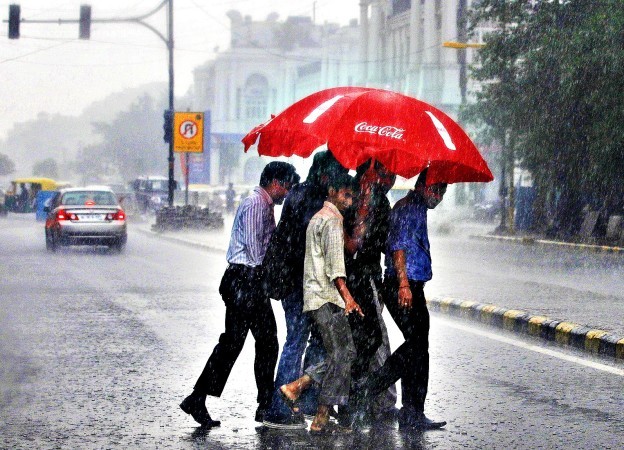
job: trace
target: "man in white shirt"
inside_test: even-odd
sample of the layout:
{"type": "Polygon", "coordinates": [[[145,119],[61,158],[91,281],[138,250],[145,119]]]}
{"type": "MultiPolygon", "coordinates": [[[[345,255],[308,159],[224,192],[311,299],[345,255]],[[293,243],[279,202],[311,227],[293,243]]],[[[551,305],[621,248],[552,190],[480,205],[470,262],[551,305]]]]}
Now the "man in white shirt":
{"type": "Polygon", "coordinates": [[[354,192],[357,188],[352,177],[344,173],[329,182],[328,196],[321,210],[313,216],[307,228],[306,237],[306,250],[304,266],[304,304],[303,311],[310,315],[317,326],[327,353],[326,359],[321,363],[306,369],[303,377],[279,388],[281,394],[287,404],[296,410],[296,401],[302,392],[314,383],[319,384],[321,388],[318,399],[318,409],[310,428],[310,433],[324,433],[335,431],[329,421],[329,410],[334,405],[344,405],[348,402],[351,376],[351,364],[356,355],[347,315],[354,311],[362,315],[361,309],[351,295],[346,285],[346,273],[344,259],[344,234],[342,213],[352,204],[354,192]]]}

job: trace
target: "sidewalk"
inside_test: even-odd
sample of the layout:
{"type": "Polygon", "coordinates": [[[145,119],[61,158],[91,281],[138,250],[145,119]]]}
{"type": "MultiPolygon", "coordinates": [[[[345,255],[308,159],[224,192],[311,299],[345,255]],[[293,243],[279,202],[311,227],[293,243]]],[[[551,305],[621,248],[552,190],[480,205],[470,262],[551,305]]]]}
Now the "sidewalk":
{"type": "MultiPolygon", "coordinates": [[[[437,312],[475,321],[510,331],[535,337],[554,342],[561,345],[574,347],[594,354],[598,354],[624,361],[624,337],[602,330],[598,330],[576,323],[564,320],[556,320],[519,309],[517,305],[509,305],[505,307],[452,298],[436,298],[428,298],[429,309],[437,312]]],[[[208,250],[226,253],[228,245],[233,216],[226,216],[224,228],[220,230],[193,230],[157,233],[151,230],[151,222],[138,223],[133,226],[135,230],[164,239],[208,250]]],[[[543,245],[564,246],[582,251],[590,251],[624,252],[624,248],[616,247],[593,246],[585,244],[575,244],[522,237],[513,237],[485,234],[483,226],[468,230],[468,235],[474,239],[511,241],[526,245],[543,245]]]]}

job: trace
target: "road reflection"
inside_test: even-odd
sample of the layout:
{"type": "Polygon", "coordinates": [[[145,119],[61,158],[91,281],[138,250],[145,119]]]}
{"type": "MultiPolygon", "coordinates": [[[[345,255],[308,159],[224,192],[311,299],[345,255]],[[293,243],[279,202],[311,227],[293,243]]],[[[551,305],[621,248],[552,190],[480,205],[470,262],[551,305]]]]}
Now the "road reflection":
{"type": "MultiPolygon", "coordinates": [[[[239,433],[227,433],[226,437],[221,432],[214,433],[217,429],[207,429],[199,426],[192,432],[188,440],[197,448],[218,448],[222,449],[235,448],[250,448],[280,450],[303,449],[334,449],[338,448],[387,450],[394,449],[425,449],[434,447],[433,443],[428,441],[425,433],[417,431],[403,431],[386,426],[375,427],[365,430],[356,431],[351,434],[338,434],[323,436],[311,435],[305,430],[290,431],[270,429],[260,426],[255,428],[255,436],[238,429],[239,433]]],[[[438,434],[447,432],[444,430],[426,432],[438,434]]]]}

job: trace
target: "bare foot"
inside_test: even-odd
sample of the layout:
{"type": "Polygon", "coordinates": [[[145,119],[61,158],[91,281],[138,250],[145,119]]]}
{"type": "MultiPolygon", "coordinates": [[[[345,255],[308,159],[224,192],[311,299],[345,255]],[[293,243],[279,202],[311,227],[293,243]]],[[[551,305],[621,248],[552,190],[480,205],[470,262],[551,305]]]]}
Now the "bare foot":
{"type": "Polygon", "coordinates": [[[316,432],[323,430],[327,425],[329,421],[329,406],[325,405],[318,405],[317,413],[314,418],[310,428],[311,431],[316,432]]]}
{"type": "Polygon", "coordinates": [[[313,431],[320,431],[324,429],[329,421],[329,416],[327,416],[321,417],[317,414],[313,420],[312,425],[311,423],[310,430],[313,431]]]}

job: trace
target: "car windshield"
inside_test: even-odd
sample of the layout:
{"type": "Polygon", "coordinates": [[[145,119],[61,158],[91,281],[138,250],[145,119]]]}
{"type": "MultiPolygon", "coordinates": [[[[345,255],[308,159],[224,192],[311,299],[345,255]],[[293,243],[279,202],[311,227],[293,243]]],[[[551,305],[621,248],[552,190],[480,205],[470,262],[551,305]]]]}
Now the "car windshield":
{"type": "Polygon", "coordinates": [[[113,193],[105,191],[72,191],[64,194],[61,200],[61,204],[66,205],[84,205],[88,203],[95,205],[116,205],[117,201],[113,193]]]}
{"type": "Polygon", "coordinates": [[[165,181],[155,180],[151,180],[151,190],[154,191],[163,191],[167,189],[167,186],[165,181]]]}

